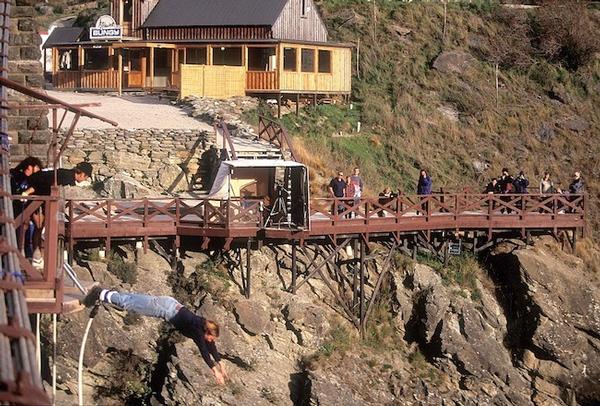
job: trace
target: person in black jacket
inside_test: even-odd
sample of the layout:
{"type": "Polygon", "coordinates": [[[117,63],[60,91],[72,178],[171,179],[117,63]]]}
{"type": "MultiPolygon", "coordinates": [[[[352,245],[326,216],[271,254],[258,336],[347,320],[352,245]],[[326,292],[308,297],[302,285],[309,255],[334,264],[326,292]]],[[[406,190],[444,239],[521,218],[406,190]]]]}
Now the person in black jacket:
{"type": "MultiPolygon", "coordinates": [[[[78,183],[84,182],[91,177],[93,168],[91,164],[87,162],[81,162],[72,169],[57,169],[57,186],[74,186],[78,183]]],[[[29,176],[29,187],[20,194],[26,196],[32,195],[47,196],[51,195],[51,188],[54,184],[54,171],[40,171],[29,176]]],[[[32,218],[36,227],[33,238],[33,256],[32,263],[35,268],[44,268],[42,249],[42,234],[44,219],[44,209],[42,205],[39,211],[33,214],[32,218]]]]}
{"type": "Polygon", "coordinates": [[[161,318],[171,323],[184,336],[192,339],[198,348],[203,359],[212,371],[218,384],[223,385],[229,378],[216,347],[215,340],[220,336],[218,323],[195,314],[172,297],[168,296],[154,296],[132,293],[126,293],[105,289],[95,285],[81,301],[86,307],[90,307],[100,302],[111,304],[121,309],[150,317],[161,318]]]}
{"type": "MultiPolygon", "coordinates": [[[[38,158],[30,156],[21,161],[16,167],[10,170],[11,186],[11,193],[14,195],[20,195],[29,188],[29,177],[40,171],[44,165],[38,158]]],[[[29,258],[33,255],[32,238],[32,234],[34,231],[34,227],[30,225],[30,219],[28,218],[23,220],[23,225],[16,230],[17,234],[17,240],[19,248],[24,250],[26,256],[29,258]]],[[[18,199],[13,199],[13,215],[15,219],[21,214],[25,206],[23,202],[18,199]]]]}

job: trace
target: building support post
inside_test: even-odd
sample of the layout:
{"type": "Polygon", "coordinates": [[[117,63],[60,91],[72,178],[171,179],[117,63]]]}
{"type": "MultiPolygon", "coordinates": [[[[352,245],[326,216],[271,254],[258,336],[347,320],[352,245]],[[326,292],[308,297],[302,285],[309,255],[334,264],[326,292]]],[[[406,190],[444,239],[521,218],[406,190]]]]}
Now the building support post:
{"type": "Polygon", "coordinates": [[[300,97],[300,93],[297,93],[296,95],[295,112],[296,116],[300,115],[299,114],[299,109],[300,97]]]}
{"type": "Polygon", "coordinates": [[[150,88],[154,90],[154,84],[155,62],[154,57],[155,51],[154,47],[150,47],[150,88]]]}
{"type": "Polygon", "coordinates": [[[123,81],[123,48],[119,48],[117,57],[118,61],[118,76],[117,74],[118,82],[118,93],[120,97],[122,95],[123,81]]]}
{"type": "Polygon", "coordinates": [[[292,294],[296,294],[297,275],[297,243],[294,239],[292,242],[292,250],[291,254],[292,258],[291,269],[292,274],[291,287],[291,292],[292,294]]]}
{"type": "Polygon", "coordinates": [[[247,240],[246,253],[246,278],[245,295],[248,300],[250,298],[251,290],[251,247],[252,241],[250,238],[247,240]]]}

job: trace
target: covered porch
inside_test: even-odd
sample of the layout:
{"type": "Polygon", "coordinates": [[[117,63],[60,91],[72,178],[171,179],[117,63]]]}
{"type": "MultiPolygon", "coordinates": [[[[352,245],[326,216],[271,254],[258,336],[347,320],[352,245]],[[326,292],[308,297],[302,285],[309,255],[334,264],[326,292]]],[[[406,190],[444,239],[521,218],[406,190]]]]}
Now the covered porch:
{"type": "Polygon", "coordinates": [[[179,90],[179,65],[177,47],[171,44],[137,43],[123,42],[125,43],[89,44],[85,44],[52,48],[52,85],[56,89],[104,90],[108,91],[159,90],[179,90]]]}

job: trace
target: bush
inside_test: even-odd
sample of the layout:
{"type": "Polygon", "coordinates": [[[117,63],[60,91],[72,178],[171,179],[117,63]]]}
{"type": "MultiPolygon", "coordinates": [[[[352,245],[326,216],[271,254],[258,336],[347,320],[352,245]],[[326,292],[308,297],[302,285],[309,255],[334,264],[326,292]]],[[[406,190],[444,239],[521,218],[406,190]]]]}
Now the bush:
{"type": "Polygon", "coordinates": [[[137,267],[135,263],[131,262],[125,262],[122,257],[114,253],[110,253],[107,258],[107,270],[112,273],[120,279],[125,283],[131,284],[135,284],[137,280],[137,267]]]}
{"type": "Polygon", "coordinates": [[[550,62],[562,64],[570,70],[575,70],[591,61],[594,55],[600,48],[600,41],[597,34],[597,28],[586,2],[582,1],[574,1],[566,2],[554,0],[539,9],[531,15],[532,42],[539,53],[550,62]]]}

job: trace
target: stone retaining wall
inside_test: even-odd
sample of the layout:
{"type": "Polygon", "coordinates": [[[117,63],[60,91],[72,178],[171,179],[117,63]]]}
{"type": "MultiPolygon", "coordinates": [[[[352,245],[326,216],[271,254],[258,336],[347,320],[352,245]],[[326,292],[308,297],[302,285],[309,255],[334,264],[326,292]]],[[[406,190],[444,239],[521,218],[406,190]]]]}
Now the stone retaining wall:
{"type": "MultiPolygon", "coordinates": [[[[40,46],[41,38],[37,31],[38,25],[34,17],[36,13],[33,6],[40,2],[36,0],[10,0],[11,6],[10,43],[8,51],[8,67],[9,71],[8,78],[22,85],[41,90],[43,83],[42,65],[40,61],[41,55],[40,46]]],[[[47,110],[9,110],[9,134],[12,138],[11,153],[11,159],[16,162],[30,154],[45,158],[49,136],[47,114],[47,110]]],[[[9,99],[13,104],[26,103],[31,103],[29,98],[12,91],[9,94],[9,99]]]]}
{"type": "MultiPolygon", "coordinates": [[[[107,129],[87,129],[75,130],[63,155],[63,166],[69,168],[82,161],[89,161],[94,167],[94,173],[97,180],[104,181],[116,175],[126,175],[145,186],[155,190],[176,192],[188,190],[193,175],[197,173],[200,167],[200,159],[204,151],[216,142],[214,134],[196,130],[168,129],[130,129],[111,128],[107,129]]],[[[64,141],[65,131],[59,135],[59,146],[64,141]]]]}

